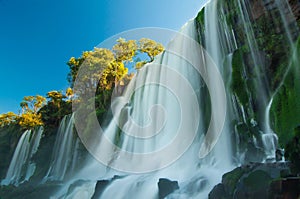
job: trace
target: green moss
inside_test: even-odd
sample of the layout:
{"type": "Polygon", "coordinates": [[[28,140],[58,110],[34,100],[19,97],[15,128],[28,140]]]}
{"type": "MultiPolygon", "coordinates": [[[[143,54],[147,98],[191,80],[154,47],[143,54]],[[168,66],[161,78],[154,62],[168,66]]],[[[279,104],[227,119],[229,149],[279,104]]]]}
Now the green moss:
{"type": "Polygon", "coordinates": [[[202,9],[201,10],[198,14],[196,18],[196,22],[204,27],[205,17],[204,13],[206,12],[204,10],[206,9],[204,8],[202,9]]]}
{"type": "Polygon", "coordinates": [[[243,72],[244,65],[243,60],[243,54],[241,50],[238,50],[234,52],[232,60],[232,77],[231,88],[236,95],[238,96],[239,100],[243,105],[247,104],[248,100],[248,96],[246,92],[246,83],[242,76],[243,72]]]}
{"type": "Polygon", "coordinates": [[[300,62],[300,36],[297,42],[295,54],[294,54],[290,69],[282,85],[275,96],[273,102],[271,110],[271,115],[273,123],[274,128],[279,137],[279,141],[281,146],[285,146],[294,136],[293,130],[300,124],[300,72],[299,64],[300,62]]]}
{"type": "Polygon", "coordinates": [[[231,195],[232,195],[237,185],[239,180],[245,172],[241,167],[239,167],[230,172],[225,174],[223,177],[222,182],[222,183],[227,186],[225,188],[227,192],[231,195]]]}
{"type": "Polygon", "coordinates": [[[268,188],[269,185],[272,180],[272,179],[269,174],[264,171],[260,170],[256,170],[256,171],[250,173],[248,177],[246,177],[243,181],[245,185],[246,185],[250,192],[254,192],[262,190],[268,188]]]}

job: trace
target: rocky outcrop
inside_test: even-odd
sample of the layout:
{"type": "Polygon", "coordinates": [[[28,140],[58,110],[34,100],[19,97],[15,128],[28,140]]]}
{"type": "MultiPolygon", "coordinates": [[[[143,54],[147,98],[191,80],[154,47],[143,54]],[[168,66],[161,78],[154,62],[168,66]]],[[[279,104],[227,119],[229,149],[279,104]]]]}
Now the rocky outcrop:
{"type": "Polygon", "coordinates": [[[292,11],[297,21],[300,21],[300,1],[298,0],[289,0],[289,3],[292,11]]]}
{"type": "Polygon", "coordinates": [[[259,199],[274,198],[284,196],[297,196],[296,199],[299,195],[299,188],[300,182],[299,178],[291,178],[287,177],[292,174],[291,173],[289,168],[289,164],[284,162],[279,163],[255,163],[240,167],[237,168],[230,172],[223,175],[221,183],[215,186],[209,195],[209,199],[245,199],[254,198],[259,199]]]}
{"type": "Polygon", "coordinates": [[[159,179],[158,185],[159,193],[159,199],[163,199],[164,198],[171,193],[176,190],[179,189],[178,182],[176,181],[172,181],[164,178],[160,178],[162,179],[159,179]]]}
{"type": "Polygon", "coordinates": [[[122,178],[121,176],[114,176],[113,178],[105,180],[101,180],[97,181],[95,188],[95,189],[94,193],[91,199],[99,199],[101,196],[103,192],[112,181],[122,178]]]}
{"type": "Polygon", "coordinates": [[[266,11],[264,7],[263,1],[259,0],[254,0],[252,1],[251,2],[251,12],[254,20],[256,20],[260,17],[265,14],[266,11]]]}
{"type": "Polygon", "coordinates": [[[269,194],[270,194],[269,198],[284,199],[295,199],[300,197],[300,177],[288,177],[290,178],[285,178],[273,181],[270,186],[269,191],[270,189],[269,194]]]}

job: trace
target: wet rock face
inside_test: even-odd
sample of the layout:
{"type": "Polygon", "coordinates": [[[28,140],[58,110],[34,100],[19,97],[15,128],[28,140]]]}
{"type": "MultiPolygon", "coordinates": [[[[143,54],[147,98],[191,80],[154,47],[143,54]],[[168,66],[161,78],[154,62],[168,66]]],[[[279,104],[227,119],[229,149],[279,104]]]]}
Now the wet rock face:
{"type": "Polygon", "coordinates": [[[115,176],[112,177],[114,178],[103,180],[98,180],[96,184],[93,196],[92,195],[91,199],[97,199],[101,198],[101,196],[103,192],[114,180],[120,179],[123,177],[119,176],[115,175],[115,176]]]}
{"type": "Polygon", "coordinates": [[[159,199],[163,199],[164,198],[171,193],[176,190],[179,189],[178,182],[176,181],[172,181],[164,178],[160,178],[162,179],[159,179],[158,185],[159,193],[159,199]]]}
{"type": "Polygon", "coordinates": [[[282,199],[280,198],[288,199],[292,199],[299,198],[300,196],[300,177],[289,177],[291,178],[286,178],[278,180],[272,182],[270,186],[270,198],[277,198],[282,199]]]}
{"type": "Polygon", "coordinates": [[[254,20],[256,20],[260,17],[265,14],[265,11],[264,6],[262,0],[254,0],[252,1],[251,2],[251,9],[252,15],[254,20]]]}
{"type": "Polygon", "coordinates": [[[300,1],[298,0],[289,0],[289,3],[292,11],[297,21],[299,21],[300,19],[300,1]]]}
{"type": "MultiPolygon", "coordinates": [[[[251,2],[250,0],[251,11],[253,19],[256,20],[265,14],[266,14],[268,8],[268,10],[270,10],[274,9],[275,0],[252,0],[251,2]]],[[[290,0],[288,1],[292,12],[293,13],[296,20],[300,20],[300,1],[298,0],[290,0]]]]}
{"type": "Polygon", "coordinates": [[[254,164],[250,164],[245,166],[239,167],[230,172],[223,175],[222,179],[222,183],[215,186],[209,195],[209,199],[239,199],[254,198],[258,199],[273,198],[274,194],[278,194],[275,196],[282,196],[290,195],[294,196],[298,194],[300,180],[296,181],[286,180],[286,176],[290,175],[289,166],[287,163],[256,163],[254,164]]]}
{"type": "Polygon", "coordinates": [[[96,199],[100,198],[101,195],[105,188],[110,184],[111,180],[99,180],[96,185],[94,194],[91,199],[96,199]]]}

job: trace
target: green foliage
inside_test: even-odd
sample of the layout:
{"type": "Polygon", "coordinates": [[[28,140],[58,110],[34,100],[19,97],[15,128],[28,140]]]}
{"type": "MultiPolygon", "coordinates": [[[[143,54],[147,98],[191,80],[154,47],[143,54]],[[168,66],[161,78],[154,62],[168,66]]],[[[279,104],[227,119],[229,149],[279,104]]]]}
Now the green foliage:
{"type": "Polygon", "coordinates": [[[269,66],[266,67],[267,76],[269,77],[269,83],[270,87],[274,92],[279,85],[282,80],[288,66],[288,62],[290,57],[290,48],[288,38],[278,32],[282,26],[280,18],[271,18],[268,16],[263,15],[255,21],[254,26],[255,35],[259,50],[260,50],[266,53],[267,57],[271,59],[269,66]]]}
{"type": "Polygon", "coordinates": [[[41,118],[45,126],[53,128],[58,126],[60,121],[64,116],[69,114],[72,112],[72,108],[73,90],[69,87],[64,93],[60,91],[51,91],[47,93],[48,103],[40,109],[39,114],[41,114],[42,118],[41,118]]]}
{"type": "Polygon", "coordinates": [[[300,123],[300,73],[299,74],[300,68],[299,61],[300,55],[300,36],[296,46],[296,50],[292,59],[290,70],[285,78],[283,85],[279,89],[274,98],[271,110],[273,123],[274,128],[279,137],[279,141],[281,146],[285,146],[293,137],[294,135],[293,131],[300,123]]]}
{"type": "Polygon", "coordinates": [[[232,60],[232,78],[231,87],[232,91],[236,94],[242,104],[245,105],[248,103],[248,98],[245,79],[243,77],[243,72],[242,70],[244,69],[243,54],[241,50],[238,50],[234,52],[232,60]]]}
{"type": "Polygon", "coordinates": [[[294,129],[294,135],[295,135],[287,144],[285,148],[285,155],[287,159],[291,161],[294,172],[299,173],[300,173],[300,126],[299,126],[294,129]]]}
{"type": "Polygon", "coordinates": [[[202,44],[206,43],[204,42],[204,38],[205,22],[205,7],[200,10],[202,11],[200,11],[195,19],[196,23],[196,26],[198,30],[198,37],[199,37],[198,39],[201,44],[202,44]]]}
{"type": "MultiPolygon", "coordinates": [[[[68,64],[70,68],[69,79],[72,87],[78,74],[79,67],[83,67],[84,73],[76,85],[76,96],[73,101],[83,102],[92,113],[93,114],[93,102],[95,102],[96,110],[96,114],[100,122],[109,111],[111,101],[112,89],[114,88],[115,93],[118,95],[122,94],[125,87],[129,82],[133,78],[134,74],[128,74],[128,65],[134,66],[138,70],[146,64],[154,60],[154,57],[162,52],[164,48],[162,44],[158,43],[153,40],[145,38],[140,39],[139,42],[132,40],[127,40],[120,38],[112,48],[112,50],[103,48],[94,48],[94,50],[85,52],[78,58],[73,57],[69,60],[68,64]],[[92,91],[96,89],[96,94],[94,99],[85,99],[87,91],[92,91]],[[141,54],[145,54],[148,55],[148,59],[140,60],[141,54]]],[[[79,107],[80,109],[84,107],[79,107]]]]}
{"type": "Polygon", "coordinates": [[[196,21],[203,26],[204,26],[205,18],[205,8],[202,8],[200,12],[198,14],[196,18],[196,21]]]}

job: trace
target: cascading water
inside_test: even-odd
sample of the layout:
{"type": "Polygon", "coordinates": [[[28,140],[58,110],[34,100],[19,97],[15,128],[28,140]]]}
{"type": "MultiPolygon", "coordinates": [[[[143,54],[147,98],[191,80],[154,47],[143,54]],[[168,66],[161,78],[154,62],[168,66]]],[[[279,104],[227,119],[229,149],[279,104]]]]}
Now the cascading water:
{"type": "MultiPolygon", "coordinates": [[[[210,59],[204,55],[204,51],[197,49],[199,44],[195,41],[198,37],[194,21],[190,21],[182,29],[181,33],[172,40],[163,54],[152,63],[145,66],[138,73],[128,86],[124,96],[115,99],[113,105],[117,110],[111,123],[106,127],[104,134],[111,142],[115,142],[116,146],[108,144],[104,138],[98,140],[95,135],[88,146],[95,146],[91,150],[101,153],[103,150],[108,158],[107,162],[109,167],[101,165],[94,160],[68,183],[73,184],[78,179],[86,179],[88,184],[95,185],[89,181],[112,178],[115,174],[123,177],[111,182],[103,192],[100,198],[139,198],[147,195],[147,198],[157,198],[158,192],[157,183],[161,177],[178,181],[180,189],[172,194],[168,198],[188,197],[201,198],[206,197],[213,186],[221,181],[222,174],[233,168],[231,142],[228,138],[228,127],[224,129],[218,141],[214,140],[218,135],[213,134],[221,128],[223,120],[218,116],[226,116],[221,113],[226,99],[223,82],[217,79],[217,69],[214,70],[213,63],[210,59]],[[204,114],[200,112],[206,105],[205,87],[198,70],[202,70],[208,89],[215,91],[210,93],[212,106],[211,115],[211,123],[208,127],[204,125],[204,114]],[[183,138],[171,143],[173,150],[161,151],[159,155],[152,152],[161,150],[167,144],[175,140],[179,133],[183,133],[183,138]],[[168,86],[145,86],[150,82],[157,82],[164,85],[169,81],[172,92],[168,92],[168,86]],[[199,159],[199,149],[202,156],[210,147],[216,145],[210,153],[199,159]],[[182,147],[188,143],[191,137],[191,145],[184,149],[185,153],[181,154],[182,147]],[[164,161],[170,157],[175,159],[166,165],[164,161]],[[139,175],[131,175],[126,171],[131,170],[139,175]],[[150,110],[151,119],[144,116],[150,110]],[[108,167],[116,168],[125,172],[118,172],[108,167]],[[185,85],[185,80],[189,80],[190,88],[185,85]],[[149,153],[154,155],[150,157],[142,156],[149,153]],[[120,164],[124,159],[129,158],[126,163],[120,164]],[[143,172],[143,168],[148,168],[149,172],[143,172]],[[203,148],[203,142],[208,145],[203,148]],[[201,52],[203,57],[199,59],[201,52]],[[179,153],[178,157],[173,155],[179,153]],[[140,84],[145,87],[140,88],[140,84]],[[126,156],[129,151],[130,156],[126,156]],[[206,129],[209,133],[205,134],[206,129]],[[177,130],[181,128],[181,132],[177,130]],[[135,193],[133,195],[127,193],[135,193]]],[[[81,185],[82,189],[75,189],[70,193],[68,188],[59,191],[58,196],[66,197],[73,195],[74,197],[90,190],[91,186],[81,185]]],[[[81,137],[82,141],[87,138],[81,137]]]]}
{"type": "Polygon", "coordinates": [[[270,111],[273,99],[272,97],[267,107],[265,115],[265,122],[266,120],[264,132],[262,135],[262,139],[265,150],[266,156],[267,154],[267,159],[269,159],[275,161],[276,157],[276,151],[277,147],[278,139],[277,135],[274,133],[270,126],[270,111]]]}
{"type": "Polygon", "coordinates": [[[74,131],[73,133],[74,125],[74,120],[73,115],[66,115],[62,120],[59,127],[57,134],[56,140],[54,146],[51,160],[51,164],[47,174],[45,178],[45,180],[49,179],[50,180],[63,180],[67,172],[68,167],[70,166],[74,150],[74,131]]]}
{"type": "Polygon", "coordinates": [[[17,186],[21,183],[25,181],[28,181],[33,174],[34,174],[35,168],[35,163],[31,161],[31,159],[38,149],[42,135],[43,131],[43,127],[41,127],[36,130],[26,130],[21,136],[18,143],[14,153],[6,175],[6,179],[2,180],[1,185],[7,185],[12,184],[17,186]]]}
{"type": "MultiPolygon", "coordinates": [[[[274,159],[277,145],[277,138],[269,124],[270,120],[269,113],[272,102],[267,103],[270,92],[266,78],[261,54],[256,43],[253,29],[248,11],[249,1],[237,2],[236,6],[240,14],[245,34],[246,43],[249,47],[249,56],[252,61],[254,74],[256,74],[256,80],[254,88],[260,98],[257,102],[260,109],[258,117],[254,117],[253,101],[250,90],[244,90],[250,97],[248,105],[241,103],[239,97],[231,91],[233,53],[239,46],[234,32],[226,22],[224,9],[218,10],[218,1],[212,1],[206,5],[204,15],[205,23],[204,32],[200,36],[208,56],[202,52],[193,48],[193,44],[181,36],[176,36],[170,43],[163,54],[152,63],[145,66],[130,83],[122,98],[116,98],[112,105],[116,110],[112,122],[105,128],[104,133],[100,138],[93,137],[93,140],[86,145],[92,146],[89,150],[101,162],[106,165],[100,164],[93,160],[77,175],[68,183],[74,185],[78,179],[86,179],[87,183],[82,183],[79,187],[70,192],[66,187],[59,192],[58,196],[66,197],[71,196],[79,196],[84,193],[92,193],[88,191],[95,187],[95,181],[102,179],[111,179],[116,175],[123,176],[110,182],[101,194],[100,198],[139,198],[147,196],[147,198],[157,198],[158,194],[157,183],[161,177],[178,181],[180,189],[172,193],[168,198],[206,198],[213,186],[221,181],[221,176],[235,166],[243,163],[245,154],[237,153],[237,157],[233,157],[231,139],[234,129],[232,122],[236,120],[241,124],[247,124],[254,128],[261,128],[259,135],[253,136],[253,145],[259,149],[263,148],[266,157],[262,159],[254,157],[254,161],[263,161],[267,159],[274,159]],[[185,153],[172,164],[163,166],[164,160],[176,153],[181,148],[179,143],[174,147],[174,151],[158,156],[153,155],[150,162],[147,158],[135,154],[151,153],[156,150],[160,150],[174,135],[182,118],[178,118],[184,111],[190,113],[185,116],[189,122],[185,127],[185,135],[189,137],[196,123],[198,124],[193,143],[185,153]],[[205,131],[210,129],[217,130],[216,118],[221,109],[220,105],[225,101],[227,106],[226,115],[220,137],[216,143],[209,143],[215,147],[208,155],[201,159],[196,157],[205,139],[205,131]],[[165,88],[157,86],[144,86],[146,82],[154,82],[164,84],[167,79],[186,97],[177,101],[172,99],[172,93],[168,93],[165,88]],[[177,71],[191,84],[198,101],[198,106],[193,106],[192,96],[188,89],[184,89],[184,81],[176,80],[164,66],[168,66],[177,71]],[[227,97],[222,98],[220,85],[210,63],[210,58],[215,63],[223,77],[227,97]],[[207,91],[205,91],[204,81],[210,93],[211,109],[211,122],[209,126],[205,125],[207,91]],[[206,78],[197,74],[197,67],[204,71],[206,78]],[[150,165],[150,173],[138,172],[150,165]],[[184,104],[182,113],[178,109],[178,102],[184,104]],[[125,171],[132,169],[136,169],[136,176],[125,171]],[[102,154],[106,159],[98,158],[97,153],[102,154]],[[196,69],[192,67],[196,58],[196,69]],[[104,140],[103,136],[109,139],[110,143],[104,140]],[[111,168],[122,170],[124,172],[118,172],[111,168]],[[199,116],[195,113],[200,110],[199,116]],[[124,164],[119,167],[122,160],[124,164]],[[150,110],[149,115],[145,114],[150,110]],[[100,152],[105,150],[105,154],[100,152]],[[159,135],[155,134],[159,131],[159,135]]],[[[194,40],[199,38],[194,22],[191,21],[182,28],[181,33],[194,40]]],[[[243,77],[249,79],[247,72],[243,67],[243,77]]],[[[81,137],[85,142],[87,137],[81,137]]],[[[240,141],[235,141],[238,146],[240,141]]]]}
{"type": "MultiPolygon", "coordinates": [[[[97,181],[108,180],[104,188],[97,194],[97,198],[114,198],[118,199],[135,198],[158,198],[159,192],[157,183],[162,177],[178,182],[179,189],[174,191],[166,198],[207,198],[213,186],[221,182],[221,176],[236,166],[249,162],[262,162],[275,160],[277,137],[271,127],[270,114],[273,98],[276,94],[269,84],[266,65],[266,56],[259,47],[250,6],[251,0],[232,1],[232,8],[224,2],[212,0],[205,7],[203,24],[195,24],[195,21],[189,21],[167,46],[165,52],[156,58],[153,63],[147,64],[137,72],[122,95],[113,98],[111,122],[101,131],[97,128],[93,130],[97,121],[90,120],[91,114],[86,115],[79,111],[63,118],[60,124],[53,151],[50,167],[44,180],[64,181],[62,188],[52,197],[57,198],[96,198],[97,181]],[[86,158],[85,166],[78,172],[75,168],[79,157],[78,150],[81,141],[73,136],[75,125],[82,143],[95,158],[86,158]],[[233,8],[237,18],[229,24],[227,16],[233,8]],[[239,85],[243,91],[234,90],[233,83],[238,78],[242,79],[239,85]],[[236,64],[239,53],[241,60],[236,64]],[[200,42],[205,51],[198,46],[200,42]],[[217,78],[221,73],[222,79],[217,78]]],[[[28,164],[28,156],[29,160],[37,149],[39,141],[29,142],[31,132],[27,131],[21,136],[6,177],[2,184],[19,184],[23,179],[28,180],[34,172],[34,164],[28,164]],[[26,174],[22,173],[24,169],[17,161],[26,162],[26,174]]],[[[272,2],[279,11],[281,28],[291,46],[294,40],[294,30],[290,30],[290,11],[286,1],[276,0],[272,2]]]]}

